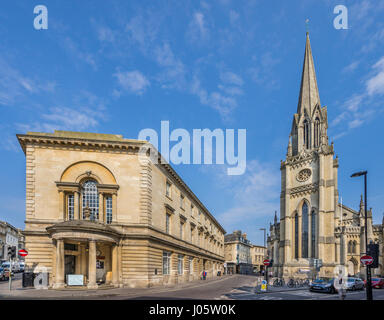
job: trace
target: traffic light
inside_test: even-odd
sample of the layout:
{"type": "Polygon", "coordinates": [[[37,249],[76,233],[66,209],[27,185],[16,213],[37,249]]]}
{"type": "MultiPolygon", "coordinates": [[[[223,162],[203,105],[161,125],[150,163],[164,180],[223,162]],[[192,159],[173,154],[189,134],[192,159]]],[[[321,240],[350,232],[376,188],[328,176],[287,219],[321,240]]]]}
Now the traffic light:
{"type": "Polygon", "coordinates": [[[7,248],[7,256],[8,258],[12,256],[12,248],[13,247],[9,246],[7,248]]]}
{"type": "Polygon", "coordinates": [[[13,246],[11,248],[11,258],[14,259],[16,258],[16,248],[17,247],[13,246]]]}
{"type": "Polygon", "coordinates": [[[270,261],[270,265],[269,263],[268,267],[272,267],[273,265],[273,259],[271,259],[270,261]]]}
{"type": "Polygon", "coordinates": [[[369,245],[368,243],[368,250],[367,254],[373,258],[373,263],[369,266],[372,268],[378,268],[379,266],[378,260],[379,256],[379,244],[370,243],[369,245]]]}

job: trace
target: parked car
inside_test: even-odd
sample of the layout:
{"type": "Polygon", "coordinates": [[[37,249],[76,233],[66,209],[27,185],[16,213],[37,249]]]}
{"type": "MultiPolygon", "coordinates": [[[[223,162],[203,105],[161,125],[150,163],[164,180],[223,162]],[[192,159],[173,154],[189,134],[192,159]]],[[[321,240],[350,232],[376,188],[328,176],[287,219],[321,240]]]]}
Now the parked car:
{"type": "Polygon", "coordinates": [[[336,293],[337,291],[334,286],[333,284],[334,282],[334,278],[321,278],[314,280],[310,283],[309,290],[312,291],[317,292],[336,293]]]}
{"type": "MultiPolygon", "coordinates": [[[[19,272],[20,268],[19,269],[19,264],[16,262],[12,262],[12,273],[16,273],[19,272]]],[[[11,269],[10,268],[10,262],[8,261],[4,262],[3,262],[1,266],[2,267],[7,270],[11,269]]]]}
{"type": "MultiPolygon", "coordinates": [[[[372,278],[371,281],[372,287],[378,289],[384,288],[384,278],[372,278]]],[[[364,284],[366,287],[366,280],[364,280],[364,284]]]]}
{"type": "MultiPolygon", "coordinates": [[[[9,269],[6,269],[2,267],[0,267],[0,280],[8,280],[9,278],[9,269]]],[[[12,274],[11,272],[13,278],[14,274],[12,271],[12,274]]]]}
{"type": "Polygon", "coordinates": [[[347,285],[347,290],[353,290],[351,291],[359,290],[363,290],[365,286],[365,284],[363,280],[359,278],[349,277],[348,276],[347,285]]]}
{"type": "Polygon", "coordinates": [[[20,272],[24,272],[25,270],[25,262],[20,262],[19,264],[19,268],[20,272]]]}

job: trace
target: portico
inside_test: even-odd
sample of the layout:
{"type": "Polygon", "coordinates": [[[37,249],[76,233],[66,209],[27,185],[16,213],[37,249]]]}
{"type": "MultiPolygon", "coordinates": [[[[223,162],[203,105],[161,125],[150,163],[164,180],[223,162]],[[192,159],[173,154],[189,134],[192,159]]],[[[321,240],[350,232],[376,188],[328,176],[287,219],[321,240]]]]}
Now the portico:
{"type": "Polygon", "coordinates": [[[109,226],[95,221],[80,220],[76,221],[67,221],[48,227],[47,230],[56,248],[55,253],[55,268],[53,268],[53,288],[57,289],[66,287],[70,285],[67,281],[67,275],[74,274],[83,276],[83,285],[90,289],[94,289],[98,288],[98,283],[110,284],[119,287],[118,247],[120,240],[120,234],[109,226]]]}

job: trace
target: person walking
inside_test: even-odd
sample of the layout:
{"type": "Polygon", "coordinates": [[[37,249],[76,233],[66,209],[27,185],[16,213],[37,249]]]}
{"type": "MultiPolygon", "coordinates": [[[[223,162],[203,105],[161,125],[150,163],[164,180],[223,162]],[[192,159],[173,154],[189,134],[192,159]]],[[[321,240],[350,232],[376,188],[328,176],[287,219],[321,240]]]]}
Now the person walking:
{"type": "Polygon", "coordinates": [[[339,270],[339,273],[337,277],[335,277],[334,282],[334,288],[336,288],[338,292],[339,298],[341,300],[345,300],[346,296],[346,291],[347,285],[345,277],[343,277],[342,270],[339,270]]]}

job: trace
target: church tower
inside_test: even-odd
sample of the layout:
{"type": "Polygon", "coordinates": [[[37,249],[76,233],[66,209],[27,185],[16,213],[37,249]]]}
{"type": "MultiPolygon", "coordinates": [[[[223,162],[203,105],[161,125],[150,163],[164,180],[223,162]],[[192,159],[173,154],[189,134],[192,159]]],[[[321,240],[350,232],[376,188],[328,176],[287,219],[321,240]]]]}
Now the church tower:
{"type": "Polygon", "coordinates": [[[289,276],[299,272],[312,271],[313,258],[321,259],[323,263],[322,276],[332,276],[336,253],[334,231],[338,196],[337,181],[338,159],[334,157],[333,143],[330,146],[327,131],[328,127],[327,108],[321,105],[310,41],[308,32],[307,34],[300,89],[297,110],[293,117],[286,158],[281,164],[281,170],[280,233],[278,272],[280,276],[289,276]]]}

